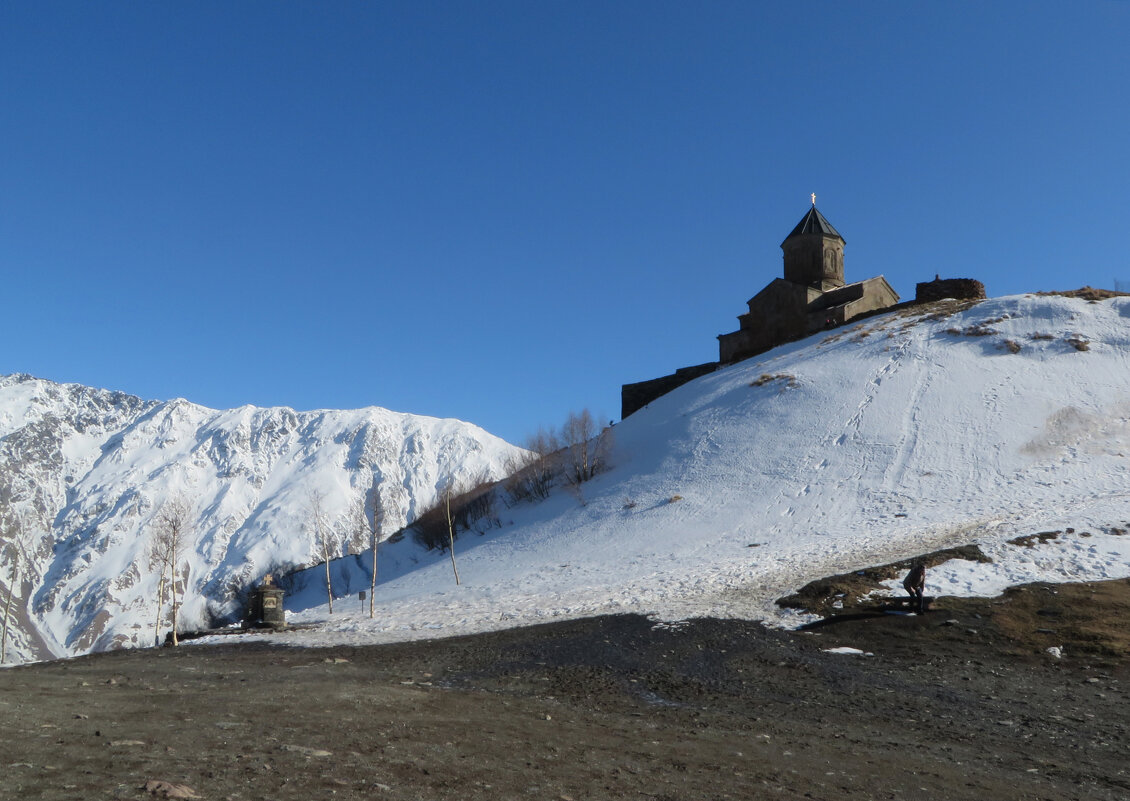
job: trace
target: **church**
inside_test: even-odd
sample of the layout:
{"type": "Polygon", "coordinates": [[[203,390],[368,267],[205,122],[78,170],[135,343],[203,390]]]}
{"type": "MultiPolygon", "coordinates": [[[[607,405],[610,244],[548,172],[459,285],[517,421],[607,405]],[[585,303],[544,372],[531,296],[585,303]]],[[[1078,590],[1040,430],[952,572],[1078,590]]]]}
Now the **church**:
{"type": "Polygon", "coordinates": [[[898,304],[899,296],[882,276],[846,284],[844,266],[844,239],[816,207],[813,194],[812,206],[781,244],[784,260],[783,277],[774,280],[747,302],[748,311],[738,317],[739,329],[719,336],[719,361],[679,369],[673,375],[622,386],[622,418],[687,382],[722,366],[762,353],[780,344],[841,325],[855,317],[898,304]]]}
{"type": "Polygon", "coordinates": [[[739,330],[719,336],[719,360],[722,365],[764,352],[782,343],[843,324],[856,316],[897,304],[899,297],[882,275],[853,283],[845,283],[844,260],[844,239],[818,210],[814,204],[781,244],[784,261],[783,278],[777,278],[748,301],[748,312],[739,316],[739,330]]]}

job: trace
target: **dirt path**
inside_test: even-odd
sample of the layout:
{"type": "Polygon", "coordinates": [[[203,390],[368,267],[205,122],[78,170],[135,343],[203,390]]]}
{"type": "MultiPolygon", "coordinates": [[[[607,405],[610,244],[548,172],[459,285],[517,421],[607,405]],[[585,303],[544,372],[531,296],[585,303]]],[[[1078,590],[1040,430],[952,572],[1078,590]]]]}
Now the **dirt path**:
{"type": "Polygon", "coordinates": [[[593,799],[1122,799],[1130,797],[1130,674],[1125,630],[1130,622],[1130,583],[1030,588],[991,601],[940,599],[926,616],[863,614],[807,633],[768,631],[753,623],[706,619],[659,627],[637,616],[609,617],[449,640],[378,647],[307,650],[249,644],[123,652],[0,671],[0,799],[146,798],[145,782],[165,779],[208,799],[541,799],[551,801],[593,799]],[[854,646],[874,655],[828,653],[835,646],[854,646]],[[1051,644],[1064,647],[1061,660],[1044,652],[1051,644]]]}

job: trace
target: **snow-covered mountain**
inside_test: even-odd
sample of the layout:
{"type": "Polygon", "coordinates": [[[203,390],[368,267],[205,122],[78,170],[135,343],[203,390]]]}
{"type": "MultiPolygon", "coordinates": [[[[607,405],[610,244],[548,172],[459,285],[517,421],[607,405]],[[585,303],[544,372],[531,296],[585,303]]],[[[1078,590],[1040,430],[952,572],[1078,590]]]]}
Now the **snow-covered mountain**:
{"type": "Polygon", "coordinates": [[[394,531],[435,499],[444,486],[503,476],[505,464],[521,451],[471,424],[375,409],[299,412],[286,408],[241,408],[217,412],[180,399],[167,402],[145,401],[127,394],[13,375],[0,377],[0,533],[0,546],[0,605],[5,601],[14,555],[10,540],[16,518],[25,534],[28,557],[22,562],[23,582],[14,588],[7,660],[73,655],[116,647],[152,644],[154,634],[157,576],[145,554],[156,517],[166,502],[177,497],[188,505],[191,536],[182,617],[186,626],[199,626],[234,610],[232,589],[274,570],[311,564],[321,559],[309,521],[311,493],[318,493],[335,541],[334,556],[359,547],[347,521],[372,488],[379,485],[386,510],[385,532],[394,531]]]}
{"type": "MultiPolygon", "coordinates": [[[[774,602],[814,579],[961,544],[979,543],[993,564],[954,561],[928,571],[928,594],[996,593],[1010,584],[1036,580],[1076,581],[1130,576],[1130,533],[1130,493],[1130,296],[1091,301],[1076,297],[1023,295],[975,303],[945,302],[891,312],[789,344],[686,384],[615,426],[611,469],[583,485],[582,498],[563,487],[542,503],[518,503],[505,511],[502,528],[462,537],[455,545],[462,584],[457,587],[444,554],[422,554],[408,540],[384,548],[374,619],[355,601],[327,613],[321,573],[309,570],[309,588],[289,599],[292,620],[318,624],[318,630],[276,636],[276,642],[376,642],[479,631],[561,618],[631,610],[673,620],[692,615],[737,616],[781,622],[796,620],[774,602]],[[1009,543],[1010,539],[1053,530],[1061,534],[1032,548],[1009,543]]],[[[334,589],[339,596],[365,588],[362,570],[338,571],[334,589]]]]}

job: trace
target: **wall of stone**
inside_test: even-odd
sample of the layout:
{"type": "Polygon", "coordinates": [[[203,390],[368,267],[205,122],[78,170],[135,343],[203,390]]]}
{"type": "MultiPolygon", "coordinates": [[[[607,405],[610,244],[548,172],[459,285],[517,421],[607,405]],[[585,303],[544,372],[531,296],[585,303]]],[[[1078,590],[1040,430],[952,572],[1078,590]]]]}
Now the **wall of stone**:
{"type": "Polygon", "coordinates": [[[916,283],[915,303],[921,303],[930,302],[948,298],[957,299],[986,299],[986,291],[982,282],[968,278],[942,279],[938,278],[930,282],[916,283]]]}
{"type": "Polygon", "coordinates": [[[719,366],[716,361],[704,364],[681,368],[673,374],[652,380],[622,385],[622,402],[621,419],[623,419],[652,401],[694,379],[712,372],[719,366]]]}

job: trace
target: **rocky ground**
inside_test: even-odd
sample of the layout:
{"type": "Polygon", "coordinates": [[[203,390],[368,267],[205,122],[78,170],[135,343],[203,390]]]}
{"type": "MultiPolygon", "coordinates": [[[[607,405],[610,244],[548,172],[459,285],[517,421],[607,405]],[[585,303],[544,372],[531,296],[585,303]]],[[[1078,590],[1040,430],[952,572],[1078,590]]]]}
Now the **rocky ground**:
{"type": "Polygon", "coordinates": [[[663,626],[636,616],[607,617],[442,641],[360,648],[292,649],[257,643],[119,652],[0,671],[0,799],[196,797],[208,799],[536,799],[551,801],[594,799],[1122,799],[1130,797],[1130,637],[1130,581],[1090,585],[1024,587],[996,599],[937,599],[922,617],[862,601],[809,632],[775,632],[747,622],[704,619],[663,626]],[[866,654],[828,652],[839,646],[858,648],[866,654]]]}

